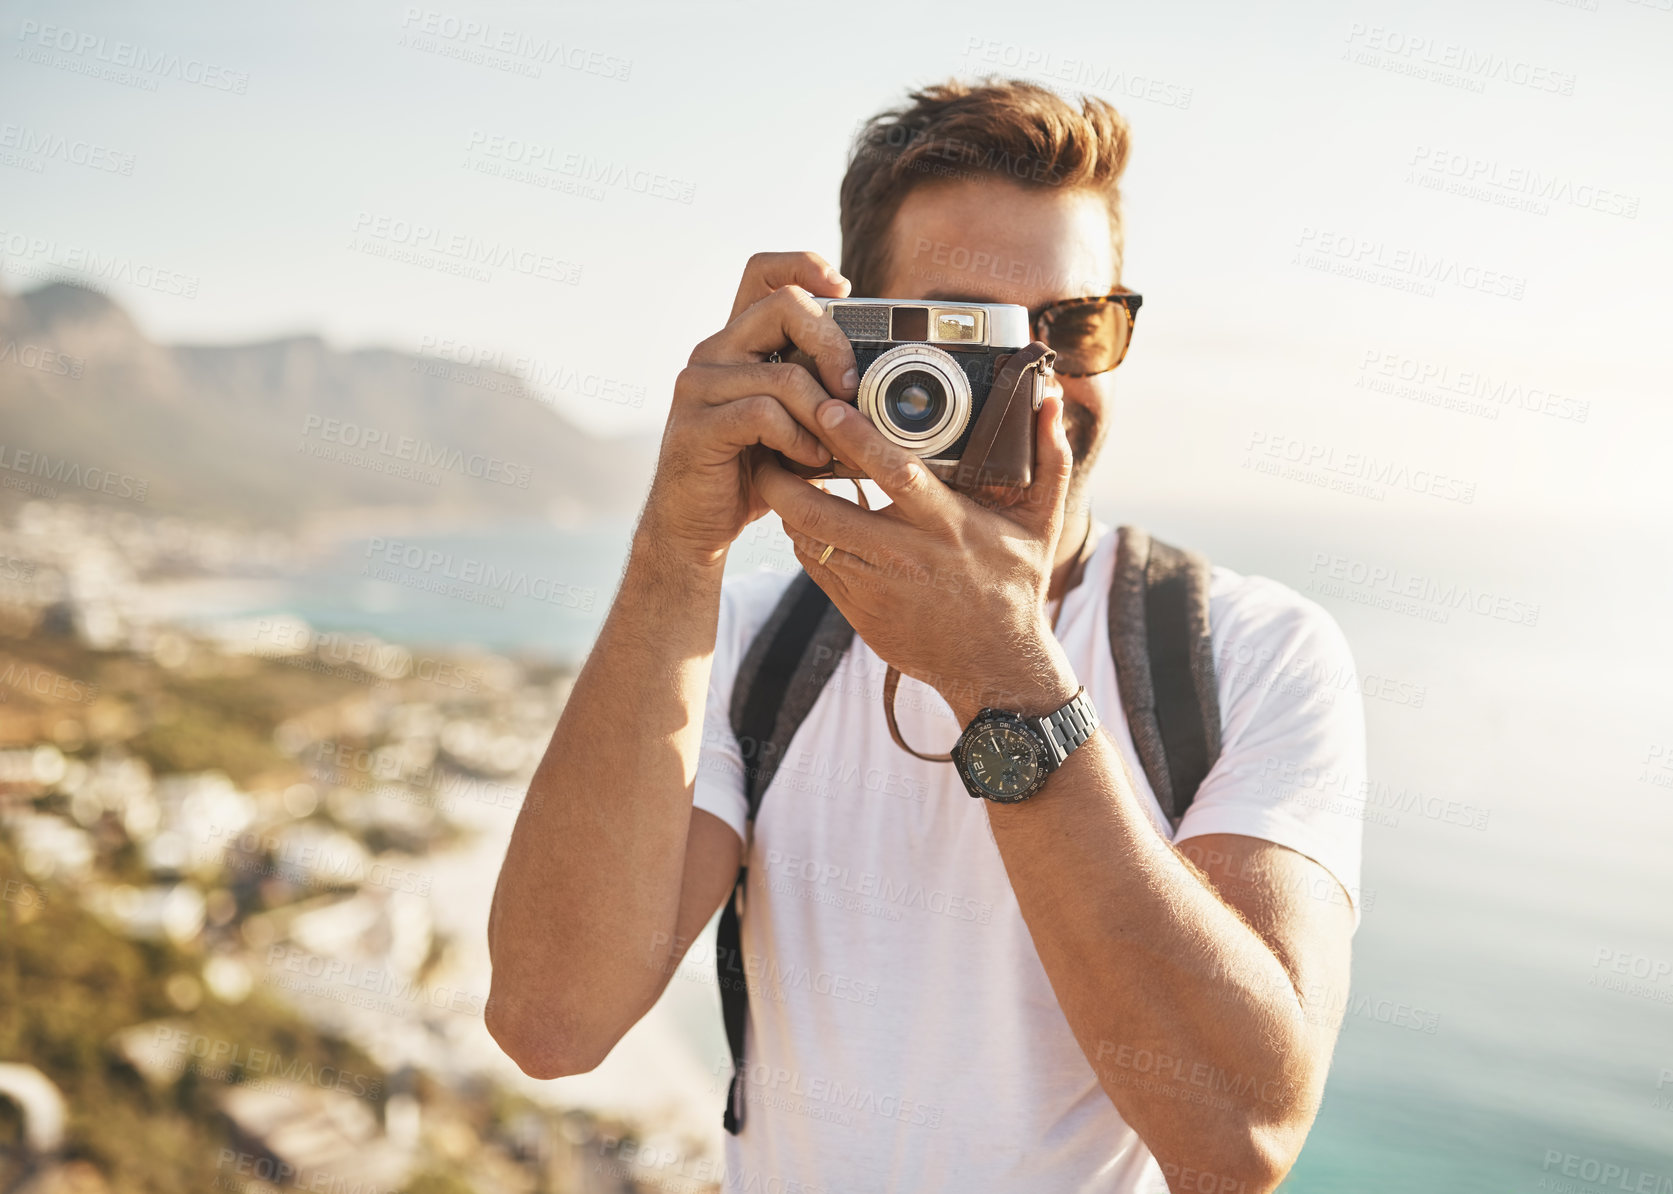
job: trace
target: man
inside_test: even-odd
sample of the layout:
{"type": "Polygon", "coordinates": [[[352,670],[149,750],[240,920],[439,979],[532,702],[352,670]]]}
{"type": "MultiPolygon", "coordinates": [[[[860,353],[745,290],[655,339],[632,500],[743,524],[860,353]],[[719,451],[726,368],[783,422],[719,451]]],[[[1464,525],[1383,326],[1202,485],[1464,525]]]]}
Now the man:
{"type": "Polygon", "coordinates": [[[1086,487],[1113,420],[1111,361],[1063,361],[1039,413],[1035,478],[1021,503],[989,506],[955,493],[856,413],[854,355],[810,295],[1018,302],[1033,311],[1118,288],[1122,245],[1118,186],[1129,142],[1121,117],[1097,99],[1075,105],[1028,83],[933,86],[866,127],[842,188],[843,274],[810,253],[761,254],[748,264],[728,326],[698,346],[675,388],[658,466],[618,595],[536,775],[502,869],[489,933],[494,969],[488,1028],[527,1073],[548,1078],[592,1069],[656,1000],[674,966],[749,862],[742,951],[752,961],[742,1132],[728,1139],[728,1183],[746,1190],[1270,1191],[1293,1164],[1319,1105],[1347,981],[1360,857],[1353,778],[1363,771],[1363,718],[1347,645],[1326,613],[1279,584],[1216,568],[1209,596],[1224,746],[1175,836],[1144,779],[1123,714],[1105,624],[1117,536],[1090,520],[1086,487]],[[857,634],[784,758],[752,827],[746,821],[742,752],[727,719],[737,665],[790,579],[774,572],[720,580],[730,544],[768,509],[778,512],[799,559],[857,634]],[[897,705],[906,742],[943,751],[989,702],[1030,718],[1060,710],[1084,685],[1103,722],[1026,801],[971,800],[952,765],[916,760],[892,743],[878,706],[887,666],[904,672],[897,705]],[[892,504],[868,511],[785,470],[775,454],[812,466],[836,457],[865,469],[892,504]],[[789,344],[812,356],[818,373],[771,358],[789,344]]]}

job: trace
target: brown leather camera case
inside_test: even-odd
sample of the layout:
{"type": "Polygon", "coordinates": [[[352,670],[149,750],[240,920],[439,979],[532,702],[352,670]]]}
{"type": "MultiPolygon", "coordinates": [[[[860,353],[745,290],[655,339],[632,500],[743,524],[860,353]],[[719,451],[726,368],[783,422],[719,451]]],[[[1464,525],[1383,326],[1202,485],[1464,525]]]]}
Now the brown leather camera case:
{"type": "MultiPolygon", "coordinates": [[[[1043,342],[1035,341],[1014,353],[998,359],[994,385],[978,416],[959,461],[926,461],[931,471],[957,491],[968,493],[990,487],[1025,488],[1032,483],[1036,441],[1036,418],[1055,354],[1043,342]]],[[[785,467],[809,480],[828,477],[855,479],[867,475],[836,461],[824,468],[815,468],[785,459],[785,467]]],[[[813,362],[798,351],[786,353],[783,358],[813,369],[813,362]]]]}

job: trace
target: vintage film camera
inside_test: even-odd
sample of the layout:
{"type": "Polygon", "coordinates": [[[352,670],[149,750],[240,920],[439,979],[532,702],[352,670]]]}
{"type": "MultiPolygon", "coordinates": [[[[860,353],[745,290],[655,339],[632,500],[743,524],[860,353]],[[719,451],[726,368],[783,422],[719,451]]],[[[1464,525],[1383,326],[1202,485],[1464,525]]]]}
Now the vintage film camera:
{"type": "MultiPolygon", "coordinates": [[[[1035,449],[1035,420],[1049,382],[1053,352],[1030,335],[1028,310],[1020,305],[864,298],[815,298],[852,343],[860,376],[856,406],[889,441],[917,454],[937,477],[962,490],[991,486],[1025,486],[1031,483],[1035,449]]],[[[807,478],[864,476],[835,460],[822,470],[787,461],[787,467],[807,478]]],[[[798,349],[777,355],[813,369],[813,362],[798,349]]]]}

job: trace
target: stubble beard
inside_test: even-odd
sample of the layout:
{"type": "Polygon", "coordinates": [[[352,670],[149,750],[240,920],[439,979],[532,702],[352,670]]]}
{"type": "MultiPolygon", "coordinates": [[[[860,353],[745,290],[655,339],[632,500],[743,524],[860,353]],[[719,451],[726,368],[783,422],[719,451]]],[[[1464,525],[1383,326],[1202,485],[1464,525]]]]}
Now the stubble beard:
{"type": "Polygon", "coordinates": [[[1070,509],[1084,507],[1092,469],[1096,462],[1102,442],[1097,423],[1090,411],[1077,403],[1065,402],[1063,418],[1065,435],[1071,452],[1072,462],[1067,501],[1070,509]]]}

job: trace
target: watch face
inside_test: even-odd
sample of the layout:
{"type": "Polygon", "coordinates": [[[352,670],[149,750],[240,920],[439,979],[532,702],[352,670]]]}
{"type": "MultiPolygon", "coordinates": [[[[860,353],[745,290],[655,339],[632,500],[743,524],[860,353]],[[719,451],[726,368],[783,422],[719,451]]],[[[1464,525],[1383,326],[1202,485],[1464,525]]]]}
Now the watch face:
{"type": "Polygon", "coordinates": [[[1020,800],[1032,793],[1041,777],[1041,766],[1038,746],[1030,735],[1019,727],[1001,721],[976,724],[963,746],[964,771],[986,798],[1004,802],[1020,800]]]}

